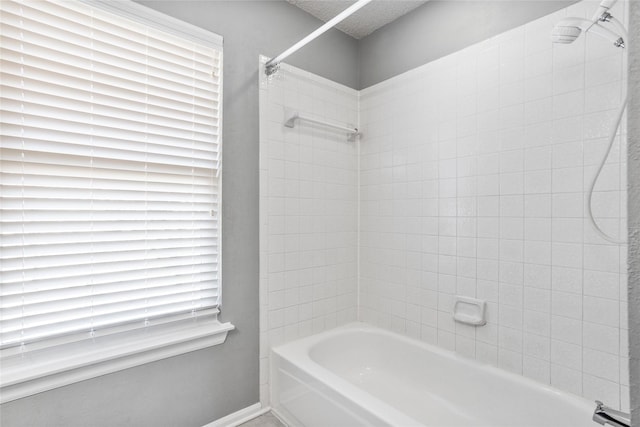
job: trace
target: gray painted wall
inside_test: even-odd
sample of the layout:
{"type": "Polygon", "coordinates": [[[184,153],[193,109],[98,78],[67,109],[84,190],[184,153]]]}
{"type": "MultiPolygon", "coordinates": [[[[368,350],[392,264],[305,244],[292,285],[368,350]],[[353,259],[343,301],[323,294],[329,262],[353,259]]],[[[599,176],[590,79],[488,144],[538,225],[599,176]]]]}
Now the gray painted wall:
{"type": "MultiPolygon", "coordinates": [[[[0,423],[3,427],[16,426],[200,426],[258,401],[258,93],[257,54],[275,55],[317,27],[320,21],[282,1],[219,1],[141,0],[145,5],[223,35],[225,39],[224,100],[223,249],[224,295],[223,319],[232,321],[237,327],[225,344],[108,375],[2,405],[0,423]]],[[[334,29],[288,59],[288,63],[354,88],[364,88],[442,56],[566,6],[574,1],[447,1],[433,0],[410,14],[372,34],[359,43],[334,29]]],[[[637,234],[631,254],[632,269],[629,304],[631,330],[640,331],[640,192],[640,185],[630,185],[629,219],[637,234]]],[[[636,420],[640,418],[640,333],[631,333],[633,409],[636,420]]],[[[632,2],[635,38],[631,77],[640,73],[640,2],[632,2]]],[[[630,182],[640,183],[640,146],[631,143],[629,156],[630,182]]],[[[630,79],[630,93],[636,94],[628,117],[638,117],[640,110],[639,84],[630,79]]],[[[640,124],[629,121],[629,139],[636,142],[640,134],[640,124]]]]}
{"type": "MultiPolygon", "coordinates": [[[[223,238],[223,320],[233,322],[238,329],[230,333],[225,344],[82,382],[2,405],[0,423],[3,427],[16,426],[109,426],[200,426],[259,401],[258,251],[258,54],[276,55],[320,25],[320,21],[283,1],[140,1],[145,5],[224,36],[224,65],[223,238]]],[[[289,60],[291,64],[354,88],[357,84],[357,41],[334,29],[289,60]]]]}
{"type": "Polygon", "coordinates": [[[363,89],[478,42],[546,15],[576,2],[576,0],[554,1],[541,0],[533,1],[527,0],[519,1],[431,0],[410,13],[383,27],[361,40],[359,48],[360,88],[363,89]]]}
{"type": "Polygon", "coordinates": [[[640,1],[630,1],[629,37],[629,84],[628,88],[629,102],[627,113],[628,119],[628,196],[629,240],[629,273],[628,292],[630,366],[630,382],[632,421],[633,426],[640,427],[640,142],[640,78],[640,1]]]}

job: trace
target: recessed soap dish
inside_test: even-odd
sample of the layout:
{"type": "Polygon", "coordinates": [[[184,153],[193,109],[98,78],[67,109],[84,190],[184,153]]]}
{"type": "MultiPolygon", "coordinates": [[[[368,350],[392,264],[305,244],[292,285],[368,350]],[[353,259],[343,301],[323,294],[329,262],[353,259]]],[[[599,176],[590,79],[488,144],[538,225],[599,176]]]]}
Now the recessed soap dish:
{"type": "Polygon", "coordinates": [[[477,326],[481,326],[486,324],[486,301],[468,297],[460,296],[456,296],[453,309],[453,317],[455,321],[466,324],[477,326]]]}

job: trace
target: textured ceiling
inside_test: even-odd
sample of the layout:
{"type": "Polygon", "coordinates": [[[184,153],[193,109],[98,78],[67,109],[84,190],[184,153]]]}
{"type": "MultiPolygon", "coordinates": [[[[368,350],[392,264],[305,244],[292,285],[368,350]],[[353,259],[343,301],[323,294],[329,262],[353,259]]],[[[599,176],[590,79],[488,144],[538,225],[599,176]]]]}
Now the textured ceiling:
{"type": "MultiPolygon", "coordinates": [[[[335,27],[356,39],[360,39],[368,35],[377,29],[391,22],[426,2],[426,0],[374,0],[340,23],[335,27]]],[[[290,3],[304,10],[314,16],[325,22],[332,18],[356,1],[338,0],[286,0],[290,3]]]]}

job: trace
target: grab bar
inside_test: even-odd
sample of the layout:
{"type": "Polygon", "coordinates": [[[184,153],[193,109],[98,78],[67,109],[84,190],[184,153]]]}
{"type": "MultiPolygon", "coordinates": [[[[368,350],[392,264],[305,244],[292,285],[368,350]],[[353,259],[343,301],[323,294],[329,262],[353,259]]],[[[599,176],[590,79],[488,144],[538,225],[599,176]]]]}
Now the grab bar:
{"type": "Polygon", "coordinates": [[[359,132],[358,128],[352,128],[329,122],[322,121],[296,113],[284,122],[285,127],[293,128],[296,121],[304,121],[316,124],[321,125],[348,132],[348,141],[354,141],[356,137],[361,135],[361,132],[359,132]]]}
{"type": "Polygon", "coordinates": [[[602,425],[608,424],[615,427],[631,427],[630,420],[630,414],[625,413],[611,408],[603,404],[603,402],[596,400],[595,402],[597,405],[594,411],[592,420],[602,425]]]}

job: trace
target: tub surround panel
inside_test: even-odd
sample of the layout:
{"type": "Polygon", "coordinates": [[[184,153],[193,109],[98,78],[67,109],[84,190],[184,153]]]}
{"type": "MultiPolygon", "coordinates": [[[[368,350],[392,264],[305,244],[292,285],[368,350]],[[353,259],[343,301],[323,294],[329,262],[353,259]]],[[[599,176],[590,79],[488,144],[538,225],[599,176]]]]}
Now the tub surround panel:
{"type": "Polygon", "coordinates": [[[260,149],[260,233],[261,389],[262,402],[268,404],[268,365],[269,349],[273,346],[357,320],[357,224],[358,204],[357,143],[349,142],[345,133],[307,123],[298,123],[292,128],[285,127],[284,122],[297,112],[312,118],[357,127],[358,105],[357,91],[284,64],[276,76],[268,80],[261,72],[260,101],[261,128],[260,149]]]}
{"type": "MultiPolygon", "coordinates": [[[[615,407],[629,408],[626,246],[612,245],[596,236],[585,216],[586,192],[606,144],[606,135],[626,87],[624,54],[605,41],[589,34],[568,45],[552,45],[549,35],[556,22],[565,16],[591,16],[598,3],[584,1],[361,91],[360,107],[362,138],[360,168],[360,320],[405,334],[591,399],[600,399],[615,407]],[[487,300],[487,326],[476,327],[454,322],[451,311],[456,294],[487,300]]],[[[624,127],[597,186],[593,210],[603,228],[617,237],[626,231],[626,156],[624,127]]],[[[619,1],[613,12],[616,17],[626,17],[626,3],[619,1]]]]}

